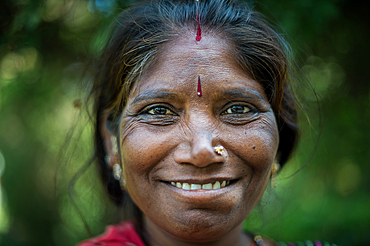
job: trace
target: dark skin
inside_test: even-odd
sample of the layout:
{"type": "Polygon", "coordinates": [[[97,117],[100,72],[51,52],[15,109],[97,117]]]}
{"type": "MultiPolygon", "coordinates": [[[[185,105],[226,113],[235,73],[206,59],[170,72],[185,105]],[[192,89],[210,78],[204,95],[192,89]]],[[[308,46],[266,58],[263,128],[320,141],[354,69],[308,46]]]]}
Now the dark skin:
{"type": "Polygon", "coordinates": [[[109,133],[105,132],[106,145],[112,157],[122,163],[126,184],[125,189],[145,215],[144,224],[150,236],[147,240],[154,246],[161,245],[203,245],[221,246],[253,245],[252,239],[242,232],[242,223],[260,199],[266,187],[271,174],[271,166],[276,156],[279,140],[276,120],[263,88],[259,83],[253,80],[240,68],[231,54],[229,44],[224,40],[212,35],[204,36],[201,42],[196,42],[191,34],[170,43],[160,56],[154,67],[144,73],[130,94],[120,122],[119,145],[121,156],[110,152],[109,133]],[[230,184],[218,189],[204,189],[188,190],[171,185],[172,181],[197,185],[212,184],[229,180],[230,184]],[[225,155],[217,155],[213,147],[221,144],[226,150],[225,155]],[[197,82],[199,74],[202,84],[202,97],[197,96],[197,82]]]}

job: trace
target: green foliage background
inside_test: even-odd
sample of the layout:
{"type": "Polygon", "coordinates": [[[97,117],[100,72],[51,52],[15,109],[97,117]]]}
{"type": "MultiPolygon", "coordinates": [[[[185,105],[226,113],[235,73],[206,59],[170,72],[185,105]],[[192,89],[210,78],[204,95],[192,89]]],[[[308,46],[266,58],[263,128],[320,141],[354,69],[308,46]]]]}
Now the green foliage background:
{"type": "MultiPolygon", "coordinates": [[[[87,123],[87,117],[79,108],[77,98],[84,98],[81,72],[86,61],[97,53],[104,42],[106,27],[116,14],[130,2],[115,0],[2,0],[0,6],[0,245],[13,246],[72,245],[89,236],[84,226],[81,214],[94,234],[101,233],[107,223],[117,223],[119,211],[108,199],[100,183],[94,166],[89,167],[69,192],[75,197],[73,204],[68,195],[68,184],[73,177],[85,164],[90,155],[91,147],[91,130],[87,123]],[[68,148],[62,148],[67,137],[71,137],[74,144],[68,148]],[[73,157],[69,163],[60,163],[60,155],[73,157]],[[71,136],[69,131],[75,124],[78,130],[71,136]]],[[[278,240],[292,241],[319,240],[334,242],[342,246],[370,245],[370,187],[369,183],[370,143],[370,81],[369,65],[370,49],[368,43],[370,32],[368,13],[370,2],[357,0],[301,0],[291,1],[262,0],[254,4],[256,9],[264,14],[284,32],[285,37],[291,42],[296,60],[320,96],[322,133],[317,150],[309,165],[295,175],[287,178],[309,160],[320,132],[318,107],[313,92],[301,85],[296,88],[302,99],[302,140],[295,156],[279,175],[276,189],[269,188],[261,203],[245,222],[245,228],[258,231],[278,240]]]]}

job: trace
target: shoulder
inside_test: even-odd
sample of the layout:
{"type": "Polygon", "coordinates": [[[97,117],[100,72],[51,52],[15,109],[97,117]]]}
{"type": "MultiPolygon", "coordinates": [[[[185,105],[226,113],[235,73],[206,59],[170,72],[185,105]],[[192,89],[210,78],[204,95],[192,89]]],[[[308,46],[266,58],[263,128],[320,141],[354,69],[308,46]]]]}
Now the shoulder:
{"type": "Polygon", "coordinates": [[[106,231],[102,234],[96,237],[82,241],[76,246],[145,246],[140,237],[136,232],[132,223],[130,222],[124,222],[118,225],[111,225],[106,227],[106,231]]]}

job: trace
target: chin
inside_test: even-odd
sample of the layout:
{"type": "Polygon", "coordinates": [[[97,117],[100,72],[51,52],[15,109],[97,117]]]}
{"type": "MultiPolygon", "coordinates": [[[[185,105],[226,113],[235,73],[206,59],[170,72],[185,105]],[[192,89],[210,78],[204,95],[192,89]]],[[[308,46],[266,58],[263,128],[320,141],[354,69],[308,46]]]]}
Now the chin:
{"type": "Polygon", "coordinates": [[[161,229],[172,236],[180,240],[189,242],[198,243],[203,243],[216,241],[224,237],[229,234],[234,234],[230,232],[234,230],[238,233],[236,235],[240,234],[241,224],[245,218],[242,216],[232,216],[232,213],[227,215],[221,214],[218,216],[214,214],[214,211],[207,211],[207,209],[195,209],[182,214],[182,218],[177,218],[180,222],[174,222],[164,223],[161,229]],[[235,221],[235,217],[240,218],[235,221]]]}

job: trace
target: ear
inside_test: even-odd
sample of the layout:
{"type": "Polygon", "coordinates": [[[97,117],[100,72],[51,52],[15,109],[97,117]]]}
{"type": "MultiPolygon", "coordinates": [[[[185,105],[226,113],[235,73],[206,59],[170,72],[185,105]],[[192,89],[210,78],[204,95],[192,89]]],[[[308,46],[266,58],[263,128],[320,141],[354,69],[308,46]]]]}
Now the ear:
{"type": "Polygon", "coordinates": [[[109,126],[111,125],[111,124],[108,119],[108,114],[103,114],[102,117],[100,128],[100,133],[102,137],[104,143],[103,143],[105,150],[105,152],[107,155],[105,159],[107,165],[111,168],[113,168],[113,164],[120,163],[117,144],[118,144],[117,140],[116,133],[113,132],[113,128],[109,126]]]}

